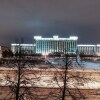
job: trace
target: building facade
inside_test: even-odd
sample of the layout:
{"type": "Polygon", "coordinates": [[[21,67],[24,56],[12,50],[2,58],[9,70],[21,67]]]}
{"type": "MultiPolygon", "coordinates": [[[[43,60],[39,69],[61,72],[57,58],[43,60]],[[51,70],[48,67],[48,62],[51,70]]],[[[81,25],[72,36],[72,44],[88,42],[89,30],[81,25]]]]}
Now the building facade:
{"type": "Polygon", "coordinates": [[[57,53],[62,53],[66,54],[67,53],[72,54],[76,54],[76,50],[80,51],[78,52],[86,55],[95,55],[100,56],[100,44],[94,45],[81,44],[77,44],[78,37],[76,36],[71,36],[68,38],[59,38],[58,36],[54,36],[51,38],[44,38],[41,36],[34,36],[33,39],[34,43],[33,41],[33,44],[11,44],[11,49],[14,55],[15,53],[21,51],[19,50],[20,48],[22,52],[26,54],[31,54],[38,53],[42,54],[57,53]]]}
{"type": "Polygon", "coordinates": [[[77,45],[77,47],[80,53],[82,53],[86,55],[93,55],[100,56],[100,44],[94,45],[81,44],[79,45],[77,45]]]}
{"type": "Polygon", "coordinates": [[[60,38],[57,36],[53,36],[53,38],[42,38],[42,36],[34,36],[34,40],[36,45],[36,49],[35,49],[37,54],[38,53],[46,54],[58,52],[65,53],[75,53],[77,48],[77,41],[78,37],[76,36],[71,36],[68,38],[60,38]]]}
{"type": "Polygon", "coordinates": [[[100,56],[100,44],[97,44],[96,47],[96,55],[99,56],[100,56]]]}
{"type": "Polygon", "coordinates": [[[31,54],[35,53],[35,48],[34,44],[11,44],[11,49],[14,55],[17,51],[18,52],[21,50],[22,53],[25,54],[31,54]]]}
{"type": "Polygon", "coordinates": [[[77,47],[80,53],[87,55],[95,55],[96,53],[96,45],[88,45],[84,44],[86,45],[81,44],[79,45],[77,45],[77,47]]]}

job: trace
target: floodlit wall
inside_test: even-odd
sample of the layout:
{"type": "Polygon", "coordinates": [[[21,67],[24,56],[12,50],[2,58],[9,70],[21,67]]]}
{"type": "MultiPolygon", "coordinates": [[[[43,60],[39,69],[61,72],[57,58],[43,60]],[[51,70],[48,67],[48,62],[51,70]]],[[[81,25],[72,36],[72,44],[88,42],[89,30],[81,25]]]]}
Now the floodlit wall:
{"type": "Polygon", "coordinates": [[[44,38],[41,36],[34,36],[33,39],[33,43],[35,44],[11,44],[11,49],[14,54],[17,52],[19,52],[20,47],[19,49],[20,46],[21,48],[21,50],[26,53],[29,54],[37,53],[46,54],[46,55],[50,53],[55,53],[57,52],[66,54],[65,53],[73,54],[71,53],[74,53],[75,54],[77,49],[78,49],[79,53],[82,53],[86,55],[95,55],[100,56],[100,44],[94,45],[90,44],[92,45],[84,44],[77,44],[78,37],[76,36],[71,36],[68,38],[59,38],[59,36],[55,35],[51,38],[44,38]]]}
{"type": "Polygon", "coordinates": [[[35,45],[33,44],[11,44],[11,49],[14,54],[17,52],[19,52],[21,50],[22,53],[27,54],[33,54],[35,52],[34,47],[35,49],[35,45]]]}
{"type": "Polygon", "coordinates": [[[91,45],[83,44],[79,44],[81,45],[77,45],[77,47],[80,53],[82,53],[86,55],[93,55],[100,56],[100,45],[99,44],[95,45],[91,45]]]}
{"type": "Polygon", "coordinates": [[[77,45],[79,52],[84,54],[87,55],[95,55],[96,53],[96,45],[90,45],[84,44],[86,45],[77,45]]]}
{"type": "Polygon", "coordinates": [[[53,36],[53,38],[42,38],[42,36],[34,36],[34,38],[36,46],[36,53],[40,53],[45,54],[58,52],[65,53],[75,53],[77,48],[77,41],[78,37],[74,36],[70,36],[69,38],[60,38],[57,36],[53,36]]]}

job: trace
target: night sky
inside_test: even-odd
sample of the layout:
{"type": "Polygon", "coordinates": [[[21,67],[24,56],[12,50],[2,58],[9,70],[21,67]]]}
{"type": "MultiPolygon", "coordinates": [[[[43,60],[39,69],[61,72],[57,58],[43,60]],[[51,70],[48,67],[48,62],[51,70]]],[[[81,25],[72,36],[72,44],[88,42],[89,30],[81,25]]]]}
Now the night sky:
{"type": "Polygon", "coordinates": [[[44,37],[52,37],[52,35],[58,35],[61,37],[68,37],[71,35],[75,35],[79,37],[78,43],[82,43],[93,44],[100,43],[100,0],[0,0],[0,45],[10,45],[10,43],[14,43],[16,39],[24,38],[24,43],[33,43],[33,36],[36,35],[41,35],[44,37]]]}

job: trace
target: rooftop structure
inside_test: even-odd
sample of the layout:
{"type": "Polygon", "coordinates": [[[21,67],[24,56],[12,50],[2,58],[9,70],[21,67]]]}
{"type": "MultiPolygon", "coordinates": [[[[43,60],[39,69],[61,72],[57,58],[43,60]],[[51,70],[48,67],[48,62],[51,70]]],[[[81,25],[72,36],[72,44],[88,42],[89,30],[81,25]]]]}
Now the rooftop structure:
{"type": "Polygon", "coordinates": [[[42,36],[34,36],[34,39],[37,40],[78,40],[78,37],[76,36],[71,36],[68,38],[59,38],[59,36],[58,35],[54,35],[53,38],[42,38],[42,36]]]}

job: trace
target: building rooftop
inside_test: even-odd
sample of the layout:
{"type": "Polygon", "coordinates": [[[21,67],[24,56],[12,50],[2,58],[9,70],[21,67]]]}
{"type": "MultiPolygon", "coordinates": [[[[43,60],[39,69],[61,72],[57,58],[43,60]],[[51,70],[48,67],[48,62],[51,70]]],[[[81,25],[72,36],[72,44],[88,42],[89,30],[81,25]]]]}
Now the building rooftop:
{"type": "Polygon", "coordinates": [[[23,46],[35,46],[35,44],[14,44],[14,43],[10,45],[15,46],[20,46],[18,45],[23,46]]]}
{"type": "Polygon", "coordinates": [[[42,36],[34,36],[34,39],[37,40],[77,40],[79,38],[76,36],[71,36],[68,38],[59,38],[59,36],[58,35],[54,35],[53,38],[42,38],[42,36]]]}

